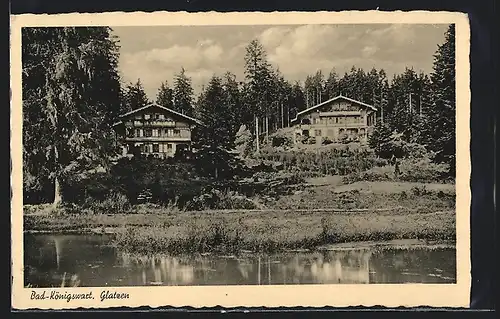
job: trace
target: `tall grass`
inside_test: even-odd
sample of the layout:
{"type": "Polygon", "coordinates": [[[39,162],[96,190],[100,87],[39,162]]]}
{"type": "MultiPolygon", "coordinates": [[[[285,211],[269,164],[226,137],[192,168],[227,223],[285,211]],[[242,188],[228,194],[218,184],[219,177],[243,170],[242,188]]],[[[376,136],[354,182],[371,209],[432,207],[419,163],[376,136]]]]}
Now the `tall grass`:
{"type": "Polygon", "coordinates": [[[174,225],[156,225],[151,227],[129,228],[124,232],[116,235],[115,244],[126,251],[145,254],[164,253],[184,253],[205,252],[238,253],[242,251],[269,252],[298,249],[313,249],[323,245],[348,242],[371,241],[384,241],[398,239],[415,239],[453,241],[455,237],[455,232],[453,218],[448,214],[425,214],[408,216],[404,218],[398,218],[391,216],[383,216],[367,213],[368,216],[347,216],[333,217],[323,216],[318,225],[303,226],[299,224],[285,227],[278,221],[270,219],[257,224],[250,224],[242,219],[232,220],[221,218],[211,219],[207,222],[208,218],[193,219],[187,228],[179,229],[174,225]]]}

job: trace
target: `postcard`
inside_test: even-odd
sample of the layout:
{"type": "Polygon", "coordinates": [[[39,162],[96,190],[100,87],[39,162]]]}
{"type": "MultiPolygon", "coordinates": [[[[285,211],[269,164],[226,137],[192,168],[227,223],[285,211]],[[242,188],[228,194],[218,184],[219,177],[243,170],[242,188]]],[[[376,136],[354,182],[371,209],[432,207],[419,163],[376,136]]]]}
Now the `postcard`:
{"type": "Polygon", "coordinates": [[[470,291],[470,155],[469,22],[466,14],[450,12],[411,12],[347,11],[343,12],[203,13],[172,12],[35,15],[15,15],[11,17],[12,307],[16,309],[56,309],[130,307],[310,307],[385,306],[468,307],[470,291]]]}

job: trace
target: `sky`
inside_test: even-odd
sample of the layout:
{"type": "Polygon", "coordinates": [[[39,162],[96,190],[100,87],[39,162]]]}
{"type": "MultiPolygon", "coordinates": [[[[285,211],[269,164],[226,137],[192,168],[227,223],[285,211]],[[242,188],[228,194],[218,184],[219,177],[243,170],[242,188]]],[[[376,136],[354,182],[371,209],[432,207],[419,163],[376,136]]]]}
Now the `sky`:
{"type": "Polygon", "coordinates": [[[340,76],[355,66],[369,71],[373,67],[385,70],[389,78],[404,71],[405,67],[412,67],[415,71],[428,73],[432,71],[433,56],[439,44],[443,43],[447,25],[411,24],[368,24],[354,25],[350,24],[318,25],[191,26],[112,27],[115,35],[119,37],[120,51],[119,70],[124,83],[135,82],[140,79],[149,98],[155,101],[157,91],[163,81],[167,81],[172,87],[174,77],[183,67],[192,81],[194,90],[197,95],[213,75],[223,75],[227,70],[236,75],[238,81],[244,81],[244,62],[245,48],[252,39],[259,39],[267,53],[268,61],[290,81],[304,81],[307,75],[312,75],[319,69],[327,76],[333,68],[340,76]]]}

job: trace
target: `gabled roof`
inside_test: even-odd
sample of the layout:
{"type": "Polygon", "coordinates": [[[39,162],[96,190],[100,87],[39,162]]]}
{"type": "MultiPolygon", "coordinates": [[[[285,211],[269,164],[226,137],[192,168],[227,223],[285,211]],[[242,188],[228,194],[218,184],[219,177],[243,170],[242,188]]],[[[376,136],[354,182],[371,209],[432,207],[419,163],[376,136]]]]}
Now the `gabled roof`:
{"type": "MultiPolygon", "coordinates": [[[[201,121],[173,110],[162,106],[155,103],[152,103],[145,106],[126,113],[119,116],[121,118],[123,118],[133,114],[144,110],[151,107],[156,107],[162,109],[167,112],[174,114],[187,120],[191,122],[193,122],[200,125],[204,125],[201,121]]],[[[121,124],[121,121],[116,123],[113,126],[120,124],[121,124]]]]}
{"type": "Polygon", "coordinates": [[[296,121],[298,117],[303,114],[306,114],[320,107],[335,101],[338,100],[346,100],[352,102],[356,104],[370,108],[375,111],[378,109],[371,105],[350,98],[345,96],[340,95],[338,96],[330,99],[307,109],[297,113],[296,117],[292,121],[296,121]]]}

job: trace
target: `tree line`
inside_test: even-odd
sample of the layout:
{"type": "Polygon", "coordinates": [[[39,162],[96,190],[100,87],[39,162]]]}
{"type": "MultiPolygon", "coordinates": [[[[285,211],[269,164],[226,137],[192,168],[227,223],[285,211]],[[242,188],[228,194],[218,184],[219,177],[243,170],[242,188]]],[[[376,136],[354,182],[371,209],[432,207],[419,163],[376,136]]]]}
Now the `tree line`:
{"type": "MultiPolygon", "coordinates": [[[[445,34],[445,42],[437,47],[432,74],[418,73],[409,68],[389,79],[384,70],[373,68],[367,72],[354,66],[341,76],[333,68],[326,77],[321,70],[307,76],[303,82],[286,80],[278,68],[269,63],[265,49],[258,40],[251,41],[246,48],[243,81],[238,81],[232,72],[213,76],[196,97],[190,80],[182,66],[170,84],[166,79],[157,90],[156,103],[186,115],[196,117],[206,124],[196,135],[195,143],[200,151],[199,156],[208,164],[207,168],[214,177],[220,177],[223,169],[220,163],[232,161],[226,152],[235,148],[239,138],[246,136],[252,143],[252,148],[258,151],[261,142],[273,132],[281,128],[290,127],[298,112],[341,94],[377,107],[378,118],[373,148],[395,131],[401,133],[408,142],[421,144],[438,153],[436,161],[449,162],[454,170],[455,142],[455,28],[451,24],[445,34]],[[242,132],[243,125],[247,132],[242,132]]],[[[24,28],[22,33],[23,93],[23,137],[24,189],[42,189],[43,184],[51,180],[54,185],[56,203],[60,195],[59,186],[64,180],[78,178],[99,166],[105,169],[109,164],[110,155],[117,151],[112,126],[120,114],[151,104],[140,80],[122,86],[118,71],[119,44],[110,27],[67,27],[62,28],[24,28]]]]}

